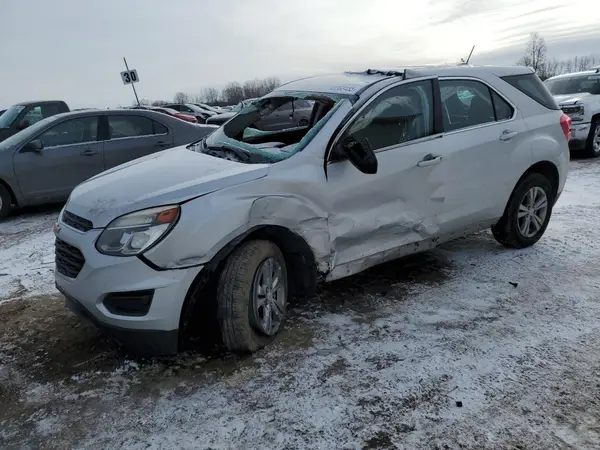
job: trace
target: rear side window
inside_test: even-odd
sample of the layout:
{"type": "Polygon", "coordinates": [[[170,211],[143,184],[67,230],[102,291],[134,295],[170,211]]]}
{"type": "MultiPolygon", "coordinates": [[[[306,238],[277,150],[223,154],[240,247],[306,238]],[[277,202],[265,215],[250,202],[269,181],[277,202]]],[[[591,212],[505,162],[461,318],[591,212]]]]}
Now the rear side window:
{"type": "Polygon", "coordinates": [[[153,121],[147,117],[130,115],[132,116],[122,115],[117,116],[109,116],[108,119],[111,139],[134,137],[147,136],[154,134],[153,131],[153,121]]]}
{"type": "Polygon", "coordinates": [[[166,134],[169,132],[168,131],[167,127],[160,123],[155,121],[153,121],[154,130],[154,134],[166,134]]]}
{"type": "Polygon", "coordinates": [[[517,75],[500,77],[506,82],[546,108],[553,110],[558,110],[560,109],[553,98],[551,94],[536,74],[530,73],[532,74],[517,75]]]}
{"type": "Polygon", "coordinates": [[[501,97],[496,92],[492,90],[491,92],[497,121],[507,120],[513,117],[514,112],[512,107],[501,97]]]}

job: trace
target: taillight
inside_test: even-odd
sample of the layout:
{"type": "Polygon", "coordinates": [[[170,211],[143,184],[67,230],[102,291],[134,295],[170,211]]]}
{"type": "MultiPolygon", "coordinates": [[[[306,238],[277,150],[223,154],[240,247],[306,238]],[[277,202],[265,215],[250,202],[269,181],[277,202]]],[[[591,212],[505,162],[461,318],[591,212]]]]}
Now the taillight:
{"type": "Polygon", "coordinates": [[[571,137],[571,131],[570,133],[572,121],[570,117],[563,113],[561,116],[560,120],[560,124],[563,132],[567,141],[569,141],[571,137]]]}

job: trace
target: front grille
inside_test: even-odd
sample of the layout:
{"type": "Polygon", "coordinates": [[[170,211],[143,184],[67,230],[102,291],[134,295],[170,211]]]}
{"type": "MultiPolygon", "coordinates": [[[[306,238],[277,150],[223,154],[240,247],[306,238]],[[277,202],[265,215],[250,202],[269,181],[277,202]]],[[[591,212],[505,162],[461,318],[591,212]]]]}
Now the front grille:
{"type": "Polygon", "coordinates": [[[70,278],[76,278],[83,267],[85,263],[85,259],[81,251],[56,237],[55,246],[55,254],[56,270],[63,275],[70,278]]]}
{"type": "Polygon", "coordinates": [[[92,229],[93,225],[91,221],[69,212],[65,210],[62,215],[61,221],[67,225],[71,227],[81,231],[86,232],[92,229]]]}

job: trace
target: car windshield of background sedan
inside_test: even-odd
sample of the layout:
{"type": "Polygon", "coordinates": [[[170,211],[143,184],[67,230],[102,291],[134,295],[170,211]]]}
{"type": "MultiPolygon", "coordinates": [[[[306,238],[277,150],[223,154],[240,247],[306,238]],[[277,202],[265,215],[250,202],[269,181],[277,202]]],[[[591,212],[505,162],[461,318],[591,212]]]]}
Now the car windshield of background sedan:
{"type": "Polygon", "coordinates": [[[205,139],[190,145],[189,149],[222,158],[250,164],[255,163],[275,163],[290,157],[304,148],[319,131],[343,102],[350,101],[350,96],[332,96],[314,93],[283,93],[278,96],[267,97],[246,106],[232,119],[205,139]]]}
{"type": "Polygon", "coordinates": [[[6,110],[3,114],[0,115],[0,128],[10,128],[13,122],[25,107],[20,105],[14,105],[6,110]]]}
{"type": "Polygon", "coordinates": [[[48,124],[58,119],[61,115],[54,115],[41,120],[19,132],[0,142],[0,146],[5,148],[22,143],[26,143],[42,130],[47,127],[48,124]]]}
{"type": "Polygon", "coordinates": [[[545,83],[552,95],[562,95],[584,93],[590,93],[594,95],[600,95],[600,74],[594,75],[584,75],[558,78],[551,80],[547,80],[545,83]]]}

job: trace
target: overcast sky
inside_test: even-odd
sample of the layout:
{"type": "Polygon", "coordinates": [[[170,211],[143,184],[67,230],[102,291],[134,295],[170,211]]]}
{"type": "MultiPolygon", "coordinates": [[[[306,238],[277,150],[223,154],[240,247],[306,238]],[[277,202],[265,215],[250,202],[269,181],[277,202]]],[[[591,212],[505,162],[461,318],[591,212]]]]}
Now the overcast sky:
{"type": "Polygon", "coordinates": [[[439,0],[137,0],[0,0],[0,107],[26,100],[58,98],[66,100],[72,107],[126,105],[134,99],[130,88],[122,84],[119,74],[124,69],[122,57],[126,55],[130,68],[138,69],[140,82],[136,85],[141,98],[170,100],[176,91],[199,93],[203,87],[220,86],[229,81],[275,76],[285,80],[299,76],[345,70],[458,61],[467,55],[473,43],[477,46],[471,62],[478,64],[512,64],[519,56],[530,32],[537,31],[547,39],[550,56],[560,57],[600,53],[600,0],[439,0]]]}

